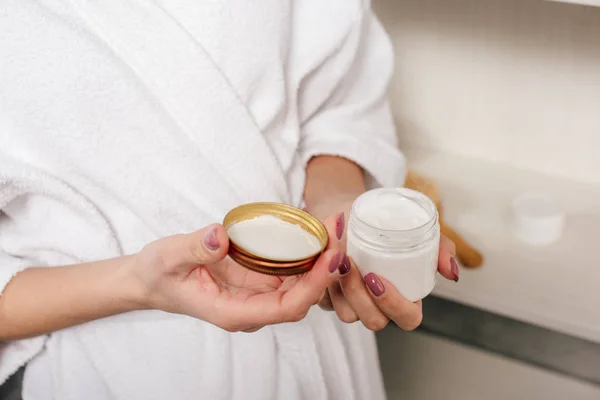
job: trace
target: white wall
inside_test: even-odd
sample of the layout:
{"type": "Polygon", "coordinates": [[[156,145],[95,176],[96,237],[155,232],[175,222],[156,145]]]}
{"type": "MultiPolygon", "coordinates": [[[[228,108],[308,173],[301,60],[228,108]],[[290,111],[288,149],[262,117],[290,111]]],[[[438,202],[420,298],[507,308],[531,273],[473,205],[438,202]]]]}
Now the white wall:
{"type": "Polygon", "coordinates": [[[600,8],[535,0],[374,0],[374,6],[392,37],[397,53],[397,68],[392,94],[401,139],[404,145],[417,145],[509,163],[522,167],[581,180],[600,183],[600,8]]]}
{"type": "MultiPolygon", "coordinates": [[[[397,53],[397,67],[392,94],[401,139],[404,146],[423,146],[454,153],[489,159],[520,167],[600,184],[600,8],[535,0],[374,0],[375,8],[392,36],[397,53]]],[[[488,399],[493,400],[600,399],[600,388],[443,340],[417,334],[401,335],[386,331],[379,335],[383,365],[391,399],[488,399]]],[[[454,210],[453,222],[466,221],[457,226],[474,237],[489,241],[489,249],[506,252],[495,245],[504,243],[497,234],[477,235],[487,230],[468,217],[498,207],[498,201],[488,208],[480,201],[459,207],[454,199],[465,199],[461,194],[452,191],[447,209],[454,210]]],[[[502,264],[492,263],[480,271],[465,276],[462,290],[475,290],[478,281],[487,281],[496,273],[500,274],[502,264]],[[473,285],[464,287],[470,276],[473,285]]],[[[509,275],[508,281],[495,292],[515,293],[507,289],[523,276],[509,275]]],[[[445,180],[446,188],[459,187],[454,180],[445,180]]],[[[567,259],[568,244],[559,253],[567,259]]]]}

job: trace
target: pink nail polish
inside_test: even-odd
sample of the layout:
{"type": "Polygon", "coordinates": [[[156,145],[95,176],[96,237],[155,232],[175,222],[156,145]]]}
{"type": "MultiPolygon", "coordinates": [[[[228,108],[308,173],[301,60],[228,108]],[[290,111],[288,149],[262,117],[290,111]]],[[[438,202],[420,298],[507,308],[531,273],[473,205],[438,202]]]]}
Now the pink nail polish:
{"type": "Polygon", "coordinates": [[[204,244],[206,248],[212,251],[216,251],[220,248],[220,244],[217,235],[216,228],[213,228],[205,235],[204,240],[204,244]]]}
{"type": "Polygon", "coordinates": [[[329,266],[329,272],[333,273],[334,272],[339,269],[343,261],[344,255],[344,253],[340,252],[339,251],[332,259],[329,266]]]}
{"type": "Polygon", "coordinates": [[[349,259],[347,255],[344,255],[342,263],[339,268],[339,271],[340,275],[345,275],[349,273],[351,268],[350,260],[349,259]]]}
{"type": "Polygon", "coordinates": [[[451,272],[454,276],[454,281],[457,282],[459,281],[459,270],[458,265],[454,257],[451,257],[450,260],[451,268],[451,272]]]}
{"type": "Polygon", "coordinates": [[[373,273],[368,273],[364,278],[365,282],[374,295],[377,297],[381,296],[385,291],[385,288],[383,284],[377,276],[373,273]]]}
{"type": "Polygon", "coordinates": [[[342,238],[345,226],[345,220],[344,213],[342,213],[337,217],[336,222],[336,235],[339,241],[342,238]]]}

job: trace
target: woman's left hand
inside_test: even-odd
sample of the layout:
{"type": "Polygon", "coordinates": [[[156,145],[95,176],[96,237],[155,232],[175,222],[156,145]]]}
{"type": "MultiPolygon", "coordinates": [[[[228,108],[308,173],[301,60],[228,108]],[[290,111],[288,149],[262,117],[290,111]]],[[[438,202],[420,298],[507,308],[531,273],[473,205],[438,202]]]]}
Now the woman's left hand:
{"type": "MultiPolygon", "coordinates": [[[[323,309],[335,311],[339,319],[347,323],[352,323],[359,320],[369,329],[375,331],[381,330],[392,320],[401,328],[405,330],[412,330],[418,327],[422,320],[422,305],[421,301],[413,303],[409,301],[387,280],[372,273],[367,274],[364,279],[352,261],[346,256],[339,270],[341,277],[339,281],[331,285],[318,303],[323,309]]],[[[346,251],[346,221],[351,209],[354,198],[334,201],[307,209],[310,213],[324,221],[330,235],[329,248],[346,251]],[[327,215],[331,216],[324,220],[327,215]]],[[[457,264],[455,260],[455,246],[453,242],[442,235],[440,243],[438,270],[446,279],[457,281],[459,273],[457,264]]]]}

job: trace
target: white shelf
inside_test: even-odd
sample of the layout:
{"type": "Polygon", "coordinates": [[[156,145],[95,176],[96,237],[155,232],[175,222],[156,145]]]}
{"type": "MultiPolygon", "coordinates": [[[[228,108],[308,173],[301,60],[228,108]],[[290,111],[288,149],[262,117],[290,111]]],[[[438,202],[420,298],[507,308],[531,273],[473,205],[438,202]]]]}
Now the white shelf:
{"type": "Polygon", "coordinates": [[[600,343],[600,187],[555,177],[481,160],[425,150],[407,151],[410,167],[436,180],[440,186],[446,221],[482,251],[486,258],[485,266],[477,270],[462,270],[459,284],[439,279],[434,293],[438,296],[527,322],[600,343]],[[559,243],[546,247],[531,247],[517,242],[509,232],[507,224],[507,210],[511,197],[525,190],[542,190],[555,196],[568,212],[567,223],[563,239],[559,243]]]}

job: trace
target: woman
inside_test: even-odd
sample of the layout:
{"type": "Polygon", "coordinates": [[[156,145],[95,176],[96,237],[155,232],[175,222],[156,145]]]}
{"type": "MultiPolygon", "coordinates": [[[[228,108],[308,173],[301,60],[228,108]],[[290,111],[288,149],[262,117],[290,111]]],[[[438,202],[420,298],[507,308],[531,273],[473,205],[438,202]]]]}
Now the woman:
{"type": "MultiPolygon", "coordinates": [[[[372,332],[384,327],[390,319],[406,330],[415,328],[421,321],[421,305],[408,302],[385,280],[374,276],[365,283],[344,254],[344,220],[354,199],[370,185],[400,186],[404,175],[404,159],[396,149],[395,133],[385,93],[393,67],[390,42],[365,1],[278,0],[246,1],[140,0],[99,2],[84,0],[7,0],[0,14],[0,339],[0,383],[26,363],[23,399],[383,399],[384,395],[372,332]],[[332,245],[308,274],[282,280],[253,273],[227,259],[228,239],[219,221],[229,209],[249,201],[279,201],[301,206],[327,222],[332,245]],[[311,307],[318,302],[335,313],[311,307]]],[[[458,279],[452,244],[443,240],[439,269],[446,278],[458,279]]]]}

